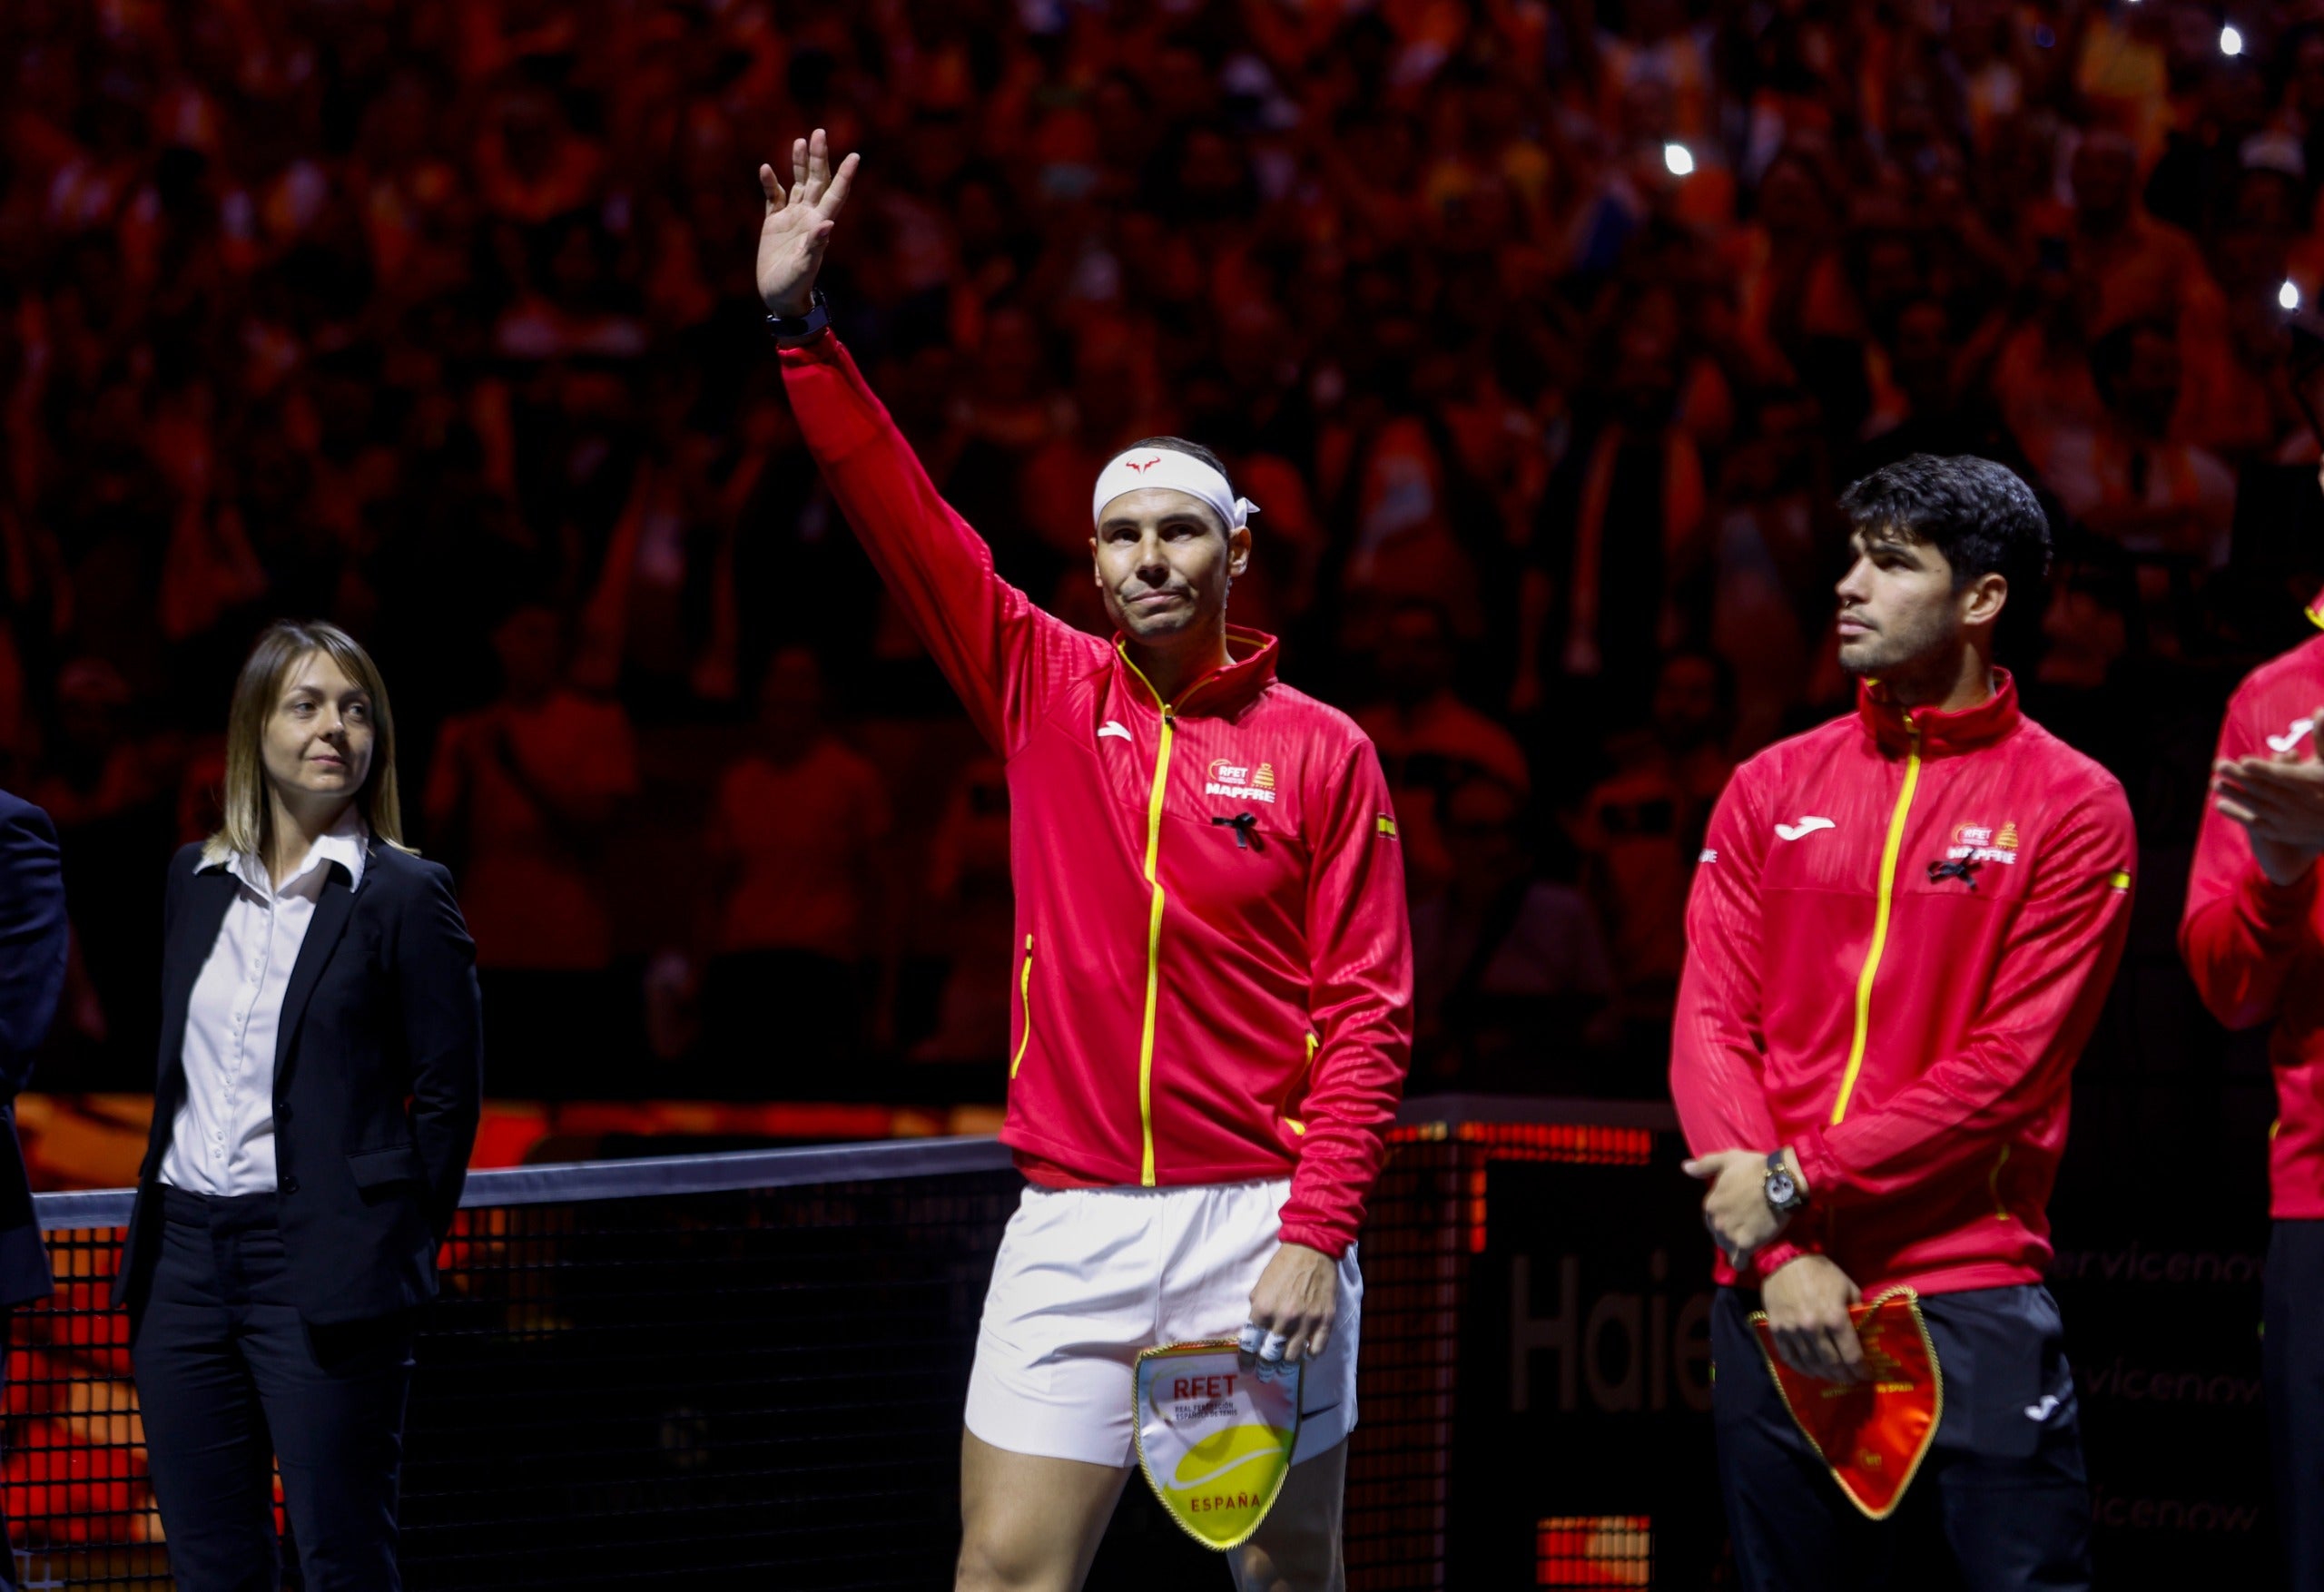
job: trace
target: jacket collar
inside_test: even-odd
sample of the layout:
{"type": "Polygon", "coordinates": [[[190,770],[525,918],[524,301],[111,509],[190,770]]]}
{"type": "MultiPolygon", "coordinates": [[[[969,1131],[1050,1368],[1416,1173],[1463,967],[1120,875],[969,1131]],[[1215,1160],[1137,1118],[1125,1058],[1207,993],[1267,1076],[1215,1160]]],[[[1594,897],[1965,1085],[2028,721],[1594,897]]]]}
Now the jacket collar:
{"type": "MultiPolygon", "coordinates": [[[[1278,639],[1264,633],[1229,625],[1226,632],[1228,662],[1186,688],[1170,706],[1172,713],[1229,714],[1249,702],[1275,678],[1279,652],[1278,639]]],[[[1158,693],[1128,656],[1124,636],[1118,631],[1114,637],[1115,653],[1125,669],[1139,683],[1137,696],[1143,703],[1160,707],[1158,693]]]]}
{"type": "Polygon", "coordinates": [[[310,872],[335,864],[346,872],[350,890],[360,886],[369,858],[369,832],[359,812],[351,804],[329,831],[318,838],[292,876],[277,890],[260,859],[246,853],[231,853],[213,858],[206,849],[196,872],[223,871],[231,874],[263,899],[291,893],[310,872]]]}
{"type": "Polygon", "coordinates": [[[2324,629],[2324,592],[2320,592],[2305,611],[2308,618],[2320,629],[2324,629]]]}
{"type": "Polygon", "coordinates": [[[1982,703],[1952,712],[1925,709],[1905,710],[1893,702],[1879,681],[1866,679],[1859,683],[1858,714],[1884,752],[1900,753],[1915,750],[1925,757],[1957,754],[1994,743],[2015,730],[2022,718],[2014,680],[2008,671],[1996,667],[1993,672],[1995,686],[1993,695],[1982,703]]]}

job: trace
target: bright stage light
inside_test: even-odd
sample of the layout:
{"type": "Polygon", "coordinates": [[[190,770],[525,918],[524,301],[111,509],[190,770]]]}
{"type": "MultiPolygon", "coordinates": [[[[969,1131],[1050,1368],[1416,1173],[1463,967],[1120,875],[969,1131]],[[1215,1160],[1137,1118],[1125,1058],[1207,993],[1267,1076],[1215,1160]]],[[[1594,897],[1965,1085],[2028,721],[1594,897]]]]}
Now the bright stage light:
{"type": "Polygon", "coordinates": [[[2232,57],[2241,54],[2244,45],[2243,38],[2239,30],[2230,25],[2222,26],[2220,35],[2220,47],[2223,54],[2232,57]]]}
{"type": "Polygon", "coordinates": [[[1684,177],[1693,172],[1695,163],[1691,153],[1684,144],[1674,141],[1666,142],[1663,152],[1666,167],[1673,175],[1684,177]]]}
{"type": "Polygon", "coordinates": [[[2278,300],[2281,308],[2287,311],[2296,311],[2301,305],[2301,292],[2293,281],[2287,280],[2280,288],[2278,296],[2278,300]]]}

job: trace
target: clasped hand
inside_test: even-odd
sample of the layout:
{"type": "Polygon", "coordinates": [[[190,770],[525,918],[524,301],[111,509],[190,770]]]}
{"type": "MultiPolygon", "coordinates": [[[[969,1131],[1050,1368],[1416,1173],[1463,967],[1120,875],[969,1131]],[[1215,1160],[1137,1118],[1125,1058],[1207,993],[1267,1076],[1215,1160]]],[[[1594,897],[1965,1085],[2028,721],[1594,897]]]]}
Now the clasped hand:
{"type": "MultiPolygon", "coordinates": [[[[1765,1154],[1734,1148],[1688,1160],[1681,1169],[1689,1175],[1709,1183],[1702,1206],[1706,1225],[1732,1264],[1739,1269],[1747,1265],[1752,1253],[1772,1243],[1789,1223],[1789,1214],[1775,1211],[1766,1197],[1767,1159],[1765,1154]]],[[[1787,1151],[1787,1164],[1797,1179],[1798,1170],[1787,1151]]]]}

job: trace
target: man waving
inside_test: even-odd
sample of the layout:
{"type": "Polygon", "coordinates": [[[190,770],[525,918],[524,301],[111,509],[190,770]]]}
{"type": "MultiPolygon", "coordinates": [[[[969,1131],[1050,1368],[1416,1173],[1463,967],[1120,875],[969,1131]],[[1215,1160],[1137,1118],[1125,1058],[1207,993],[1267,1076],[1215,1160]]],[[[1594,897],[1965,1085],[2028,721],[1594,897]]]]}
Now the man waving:
{"type": "Polygon", "coordinates": [[[1338,1532],[1362,1290],[1353,1246],[1408,1062],[1410,955],[1396,826],[1373,747],[1346,717],[1276,680],[1275,639],[1227,624],[1228,591],[1249,560],[1251,512],[1208,451],[1176,437],[1147,438],[1109,461],[1093,486],[1092,575],[1118,632],[1110,643],[1075,631],[997,577],[986,544],[946,504],[834,335],[814,280],[858,167],[853,154],[834,168],[822,131],[793,144],[788,190],[767,166],[756,274],[794,415],[836,500],[979,727],[1008,763],[1016,920],[1009,1098],[1003,1134],[1030,1184],[996,1260],[965,1413],[960,1588],[1067,1592],[1082,1582],[1133,1459],[1131,1368],[1140,1350],[1176,1341],[1242,1337],[1265,1362],[1305,1361],[1302,1419],[1290,1479],[1265,1525],[1229,1559],[1240,1587],[1323,1591],[1343,1586],[1338,1532]]]}

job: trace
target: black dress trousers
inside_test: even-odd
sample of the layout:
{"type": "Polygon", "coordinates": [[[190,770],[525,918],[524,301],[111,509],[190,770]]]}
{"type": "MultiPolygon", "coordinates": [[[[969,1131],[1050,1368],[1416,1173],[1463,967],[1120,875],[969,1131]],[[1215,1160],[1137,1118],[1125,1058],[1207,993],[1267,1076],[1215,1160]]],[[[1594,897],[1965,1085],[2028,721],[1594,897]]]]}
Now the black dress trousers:
{"type": "Polygon", "coordinates": [[[178,1592],[278,1592],[282,1585],[272,1498],[272,1469],[277,1458],[305,1592],[399,1592],[395,1528],[403,1418],[411,1376],[416,1312],[320,1327],[305,1321],[289,1295],[285,1251],[272,1192],[218,1198],[165,1187],[159,1191],[162,1224],[149,1289],[133,1318],[133,1359],[151,1470],[178,1592]]]}

